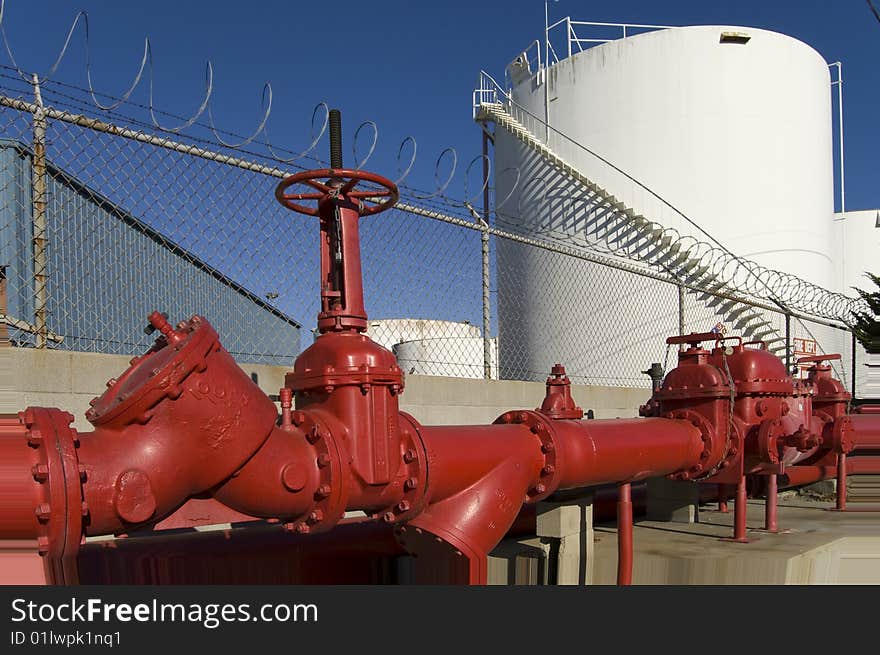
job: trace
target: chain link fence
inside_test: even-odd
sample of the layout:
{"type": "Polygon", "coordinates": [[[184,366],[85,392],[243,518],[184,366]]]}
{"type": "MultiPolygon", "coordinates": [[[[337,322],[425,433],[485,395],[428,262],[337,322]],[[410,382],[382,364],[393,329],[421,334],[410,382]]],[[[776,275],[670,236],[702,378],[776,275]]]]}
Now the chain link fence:
{"type": "MultiPolygon", "coordinates": [[[[164,133],[119,112],[105,112],[99,121],[74,97],[54,87],[43,88],[43,104],[36,103],[26,88],[5,88],[0,99],[0,242],[6,292],[0,329],[13,346],[131,354],[145,350],[153,340],[143,332],[146,316],[156,308],[177,321],[198,313],[211,320],[227,349],[240,361],[288,366],[311,341],[318,308],[318,221],[284,210],[274,199],[273,190],[283,175],[320,166],[318,161],[291,165],[278,158],[200,138],[164,133]]],[[[623,259],[510,231],[474,211],[450,211],[450,205],[403,188],[399,207],[361,221],[363,272],[370,336],[394,352],[407,374],[543,381],[554,363],[563,363],[576,383],[647,388],[651,383],[645,372],[654,361],[674,367],[673,355],[664,338],[683,332],[707,332],[721,322],[732,335],[746,319],[752,333],[794,367],[795,351],[807,352],[816,342],[843,353],[836,373],[853,385],[853,350],[850,335],[839,326],[773,311],[758,301],[683,285],[623,259]]]]}

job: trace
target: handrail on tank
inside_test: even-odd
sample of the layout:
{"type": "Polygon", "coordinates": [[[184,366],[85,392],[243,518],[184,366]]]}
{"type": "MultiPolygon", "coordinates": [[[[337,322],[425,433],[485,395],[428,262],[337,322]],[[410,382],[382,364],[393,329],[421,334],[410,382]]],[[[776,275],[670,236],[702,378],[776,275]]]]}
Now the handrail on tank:
{"type": "MultiPolygon", "coordinates": [[[[533,71],[538,76],[542,75],[545,67],[541,52],[541,44],[538,39],[534,39],[524,50],[520,52],[515,59],[522,57],[522,63],[526,64],[529,72],[533,71]],[[533,58],[529,53],[533,48],[536,54],[533,58]],[[534,68],[531,66],[534,62],[534,68]]],[[[511,80],[508,79],[508,72],[505,68],[505,82],[510,89],[511,87],[511,80]]]]}
{"type": "MultiPolygon", "coordinates": [[[[485,71],[481,70],[479,78],[479,88],[474,91],[474,115],[476,119],[479,108],[477,101],[478,93],[481,100],[490,92],[497,104],[499,96],[506,107],[515,107],[517,111],[537,122],[542,126],[609,167],[648,193],[671,210],[694,228],[714,245],[738,261],[741,259],[732,253],[703,228],[656,192],[608,160],[554,127],[546,124],[544,120],[536,116],[513,100],[512,95],[505,91],[493,77],[485,71]]],[[[790,311],[781,301],[775,300],[784,310],[790,311]]]]}
{"type": "MultiPolygon", "coordinates": [[[[755,275],[752,269],[754,262],[745,259],[731,251],[681,210],[652,189],[610,161],[535,115],[512,98],[512,92],[505,90],[490,74],[483,70],[479,74],[478,87],[474,92],[473,115],[475,120],[485,120],[481,115],[481,105],[488,103],[502,104],[511,117],[523,124],[534,136],[543,131],[547,135],[545,145],[550,148],[549,142],[552,135],[562,143],[567,144],[597,160],[647,194],[679,219],[694,229],[696,235],[701,235],[709,246],[726,255],[739,265],[746,275],[755,275]],[[533,122],[534,127],[526,123],[533,122]]],[[[758,275],[754,277],[767,292],[768,298],[784,312],[794,314],[793,310],[784,299],[778,297],[758,275]]],[[[822,289],[825,297],[838,299],[847,305],[859,302],[842,294],[822,289]]],[[[839,316],[829,317],[838,320],[844,320],[839,316]]]]}
{"type": "Polygon", "coordinates": [[[635,29],[642,30],[650,30],[671,29],[678,26],[620,23],[585,21],[573,21],[569,15],[546,27],[545,37],[549,51],[553,54],[553,63],[559,63],[560,60],[550,40],[550,31],[562,25],[566,25],[567,58],[574,53],[573,46],[577,46],[578,52],[582,52],[585,48],[580,44],[596,44],[605,43],[630,36],[626,31],[635,29]],[[579,37],[574,26],[593,27],[620,28],[622,37],[608,38],[598,38],[592,39],[579,37]]]}

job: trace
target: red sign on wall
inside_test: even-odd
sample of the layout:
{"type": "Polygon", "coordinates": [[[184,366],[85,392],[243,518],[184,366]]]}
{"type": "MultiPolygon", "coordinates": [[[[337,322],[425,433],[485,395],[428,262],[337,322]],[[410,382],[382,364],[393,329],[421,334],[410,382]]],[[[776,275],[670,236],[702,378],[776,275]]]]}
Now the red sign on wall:
{"type": "Polygon", "coordinates": [[[815,340],[803,338],[793,338],[794,352],[794,356],[800,356],[813,355],[818,354],[817,342],[815,340]]]}

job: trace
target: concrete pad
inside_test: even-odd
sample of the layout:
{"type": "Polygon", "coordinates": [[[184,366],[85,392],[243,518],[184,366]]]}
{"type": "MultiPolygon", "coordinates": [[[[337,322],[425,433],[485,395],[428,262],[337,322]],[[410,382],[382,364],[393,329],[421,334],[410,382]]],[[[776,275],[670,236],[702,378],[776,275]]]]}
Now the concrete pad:
{"type": "Polygon", "coordinates": [[[693,523],[699,519],[699,502],[700,494],[699,487],[696,483],[684,481],[672,480],[660,477],[647,480],[647,495],[646,512],[648,519],[656,521],[664,521],[682,523],[693,523]]]}
{"type": "Polygon", "coordinates": [[[538,538],[527,538],[523,539],[509,539],[502,541],[488,556],[487,581],[488,585],[548,585],[548,568],[549,546],[538,538]]]}
{"type": "MultiPolygon", "coordinates": [[[[634,531],[633,584],[880,584],[880,512],[828,512],[831,504],[788,499],[779,504],[779,535],[762,532],[764,508],[762,501],[749,501],[747,514],[748,536],[751,542],[746,545],[719,540],[732,534],[734,512],[720,513],[710,505],[701,507],[700,524],[675,524],[646,520],[637,522],[634,531]]],[[[596,584],[616,584],[617,536],[614,526],[596,526],[594,579],[596,584]]]]}

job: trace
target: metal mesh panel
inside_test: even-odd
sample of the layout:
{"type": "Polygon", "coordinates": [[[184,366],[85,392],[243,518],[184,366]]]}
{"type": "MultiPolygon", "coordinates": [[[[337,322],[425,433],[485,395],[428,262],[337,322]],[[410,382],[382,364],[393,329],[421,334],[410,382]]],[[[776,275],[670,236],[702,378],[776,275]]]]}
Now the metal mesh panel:
{"type": "Polygon", "coordinates": [[[376,341],[397,354],[401,367],[410,374],[484,378],[481,288],[481,264],[480,233],[476,231],[394,210],[361,220],[362,250],[365,298],[370,319],[369,335],[376,341]]]}
{"type": "MultiPolygon", "coordinates": [[[[166,135],[113,112],[107,124],[57,111],[40,123],[42,109],[6,100],[0,111],[0,239],[8,300],[3,322],[13,345],[128,354],[142,351],[153,339],[142,332],[147,314],[157,308],[176,321],[197,313],[209,317],[232,354],[241,361],[289,366],[311,339],[318,307],[318,227],[316,219],[294,214],[275,203],[273,189],[289,167],[277,158],[228,147],[204,138],[166,135]]],[[[844,353],[836,374],[849,381],[852,355],[848,335],[833,328],[787,317],[744,295],[718,295],[717,289],[683,286],[637,259],[630,261],[556,232],[507,233],[510,224],[480,228],[473,209],[440,196],[427,199],[404,187],[402,207],[361,220],[362,261],[370,337],[394,352],[407,374],[543,381],[554,363],[562,363],[576,383],[647,388],[651,382],[643,372],[654,362],[673,367],[673,350],[665,345],[665,337],[682,332],[705,332],[720,324],[746,341],[761,341],[778,356],[794,355],[794,339],[815,339],[844,353]]],[[[561,181],[560,192],[567,199],[571,193],[561,181]]]]}
{"type": "Polygon", "coordinates": [[[642,373],[662,352],[664,338],[678,330],[677,289],[669,284],[531,245],[500,238],[497,242],[498,317],[499,327],[499,367],[502,378],[544,380],[554,363],[561,362],[574,382],[615,386],[648,387],[651,381],[642,373]]]}
{"type": "Polygon", "coordinates": [[[66,349],[132,352],[150,340],[140,329],[145,316],[154,308],[166,311],[173,320],[196,314],[206,315],[224,337],[224,345],[235,355],[249,362],[288,364],[299,351],[299,322],[309,301],[304,282],[315,267],[312,250],[295,245],[305,242],[313,225],[291,219],[272,198],[273,180],[267,176],[58,121],[52,121],[48,130],[49,176],[48,238],[52,246],[49,275],[51,326],[66,338],[66,349]]]}
{"type": "Polygon", "coordinates": [[[34,284],[35,280],[32,175],[30,162],[31,144],[31,115],[8,109],[0,109],[0,254],[0,263],[4,268],[7,301],[5,326],[11,345],[28,346],[34,345],[34,284]]]}
{"type": "MultiPolygon", "coordinates": [[[[318,310],[318,220],[282,209],[273,198],[278,176],[231,165],[59,120],[49,120],[46,135],[46,185],[47,299],[44,310],[50,335],[58,335],[49,347],[112,353],[136,353],[153,340],[142,331],[147,313],[156,308],[175,320],[201,313],[220,331],[225,345],[241,361],[289,365],[313,336],[299,326],[312,327],[318,310]]],[[[394,210],[362,221],[361,228],[366,301],[371,318],[371,335],[382,344],[418,361],[407,362],[412,373],[483,377],[480,235],[478,231],[394,210]]],[[[2,110],[5,140],[1,149],[4,253],[9,253],[9,315],[34,320],[33,201],[34,156],[30,141],[32,114],[8,108],[2,110]]],[[[34,326],[15,333],[15,344],[34,345],[34,326]]]]}

